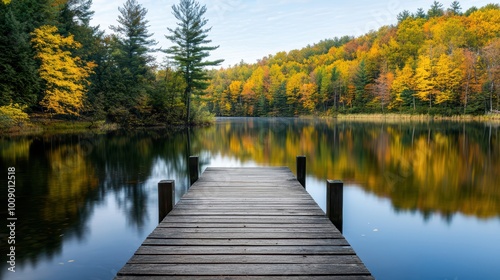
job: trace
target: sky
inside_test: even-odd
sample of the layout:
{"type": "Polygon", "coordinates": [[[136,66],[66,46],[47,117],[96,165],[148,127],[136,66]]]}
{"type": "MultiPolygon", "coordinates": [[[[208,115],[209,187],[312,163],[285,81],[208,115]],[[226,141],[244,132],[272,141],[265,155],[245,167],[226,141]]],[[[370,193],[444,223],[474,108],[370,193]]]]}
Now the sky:
{"type": "MultiPolygon", "coordinates": [[[[208,19],[207,27],[212,27],[208,37],[212,41],[211,45],[220,47],[216,50],[211,52],[210,60],[221,59],[225,60],[220,66],[227,67],[237,64],[241,61],[248,63],[254,63],[266,56],[282,51],[289,51],[302,48],[323,40],[346,35],[353,36],[359,36],[386,25],[396,24],[398,14],[404,10],[408,10],[413,13],[420,7],[427,11],[435,0],[391,0],[385,1],[363,0],[220,0],[198,0],[199,4],[206,5],[207,11],[204,18],[208,19]]],[[[158,42],[157,48],[167,49],[172,43],[164,37],[168,32],[167,27],[175,28],[176,20],[172,13],[172,6],[179,3],[179,0],[138,0],[139,4],[148,10],[146,18],[149,22],[149,32],[154,34],[153,38],[158,42]]],[[[98,25],[110,35],[109,26],[118,24],[117,19],[119,14],[118,7],[122,7],[126,0],[93,0],[93,9],[95,13],[91,25],[98,25]]],[[[463,12],[472,6],[481,7],[495,1],[489,0],[461,0],[460,2],[463,12]]],[[[453,0],[440,0],[444,7],[448,8],[453,0]]],[[[158,60],[163,60],[164,54],[156,54],[158,60]]]]}

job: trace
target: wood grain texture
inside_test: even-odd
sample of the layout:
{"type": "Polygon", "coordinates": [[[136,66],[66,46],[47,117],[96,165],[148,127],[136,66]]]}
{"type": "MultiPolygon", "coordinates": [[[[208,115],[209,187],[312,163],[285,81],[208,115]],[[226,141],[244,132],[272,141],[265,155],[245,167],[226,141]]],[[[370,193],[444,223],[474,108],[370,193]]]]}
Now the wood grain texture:
{"type": "Polygon", "coordinates": [[[328,219],[320,208],[286,167],[256,168],[207,168],[174,208],[148,237],[132,257],[118,273],[115,279],[120,280],[155,279],[271,279],[328,279],[363,280],[374,279],[371,274],[342,235],[328,219]]]}

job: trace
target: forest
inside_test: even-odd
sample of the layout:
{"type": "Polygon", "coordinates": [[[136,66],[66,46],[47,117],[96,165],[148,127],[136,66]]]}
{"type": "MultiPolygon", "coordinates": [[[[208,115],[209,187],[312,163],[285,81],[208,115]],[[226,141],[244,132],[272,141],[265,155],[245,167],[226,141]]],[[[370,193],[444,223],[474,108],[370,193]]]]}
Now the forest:
{"type": "MultiPolygon", "coordinates": [[[[116,123],[124,127],[210,123],[212,116],[283,116],[397,112],[413,114],[448,115],[466,114],[475,115],[498,113],[500,108],[500,4],[490,4],[480,8],[472,7],[464,11],[456,0],[448,9],[436,0],[428,10],[404,11],[397,16],[397,24],[383,27],[356,38],[349,36],[324,40],[299,50],[284,51],[263,58],[254,63],[242,62],[232,67],[207,70],[202,66],[218,66],[221,61],[202,61],[214,47],[202,46],[199,59],[194,66],[182,64],[182,49],[173,47],[166,51],[174,63],[157,62],[154,55],[159,49],[148,30],[147,10],[135,0],[128,0],[119,8],[120,14],[109,35],[98,26],[92,26],[92,0],[1,0],[0,8],[0,128],[21,127],[39,119],[116,123]]],[[[200,22],[208,22],[202,17],[207,8],[192,0],[180,0],[176,17],[182,21],[182,11],[197,9],[200,22]]],[[[167,38],[180,45],[178,31],[165,27],[167,38]]],[[[209,42],[205,33],[199,42],[209,42]]]]}
{"type": "Polygon", "coordinates": [[[479,115],[500,112],[500,6],[492,3],[481,8],[471,7],[464,12],[456,0],[446,10],[441,3],[435,1],[426,13],[422,8],[415,12],[403,11],[397,17],[397,25],[384,26],[377,30],[356,38],[348,36],[325,40],[298,50],[284,51],[263,58],[254,64],[240,63],[229,68],[211,72],[213,79],[205,97],[212,112],[220,116],[279,116],[351,114],[356,113],[395,113],[441,115],[445,116],[466,114],[479,115]]]}
{"type": "Polygon", "coordinates": [[[124,127],[153,126],[160,124],[176,125],[190,123],[199,124],[210,120],[210,115],[203,105],[189,97],[204,89],[204,81],[208,78],[202,66],[216,66],[222,61],[206,61],[210,51],[217,48],[208,46],[207,33],[203,28],[206,22],[203,16],[206,6],[201,6],[194,0],[180,0],[179,4],[172,6],[173,14],[184,28],[182,32],[165,26],[165,34],[175,45],[165,50],[170,56],[172,67],[167,67],[156,61],[154,54],[160,50],[148,29],[147,10],[136,0],[128,0],[120,7],[116,25],[111,26],[112,34],[107,34],[97,26],[91,26],[92,12],[92,0],[1,0],[0,5],[0,102],[0,128],[22,126],[34,120],[52,120],[86,121],[92,124],[104,121],[118,124],[124,127]],[[184,49],[181,44],[196,46],[194,51],[184,49]]]}

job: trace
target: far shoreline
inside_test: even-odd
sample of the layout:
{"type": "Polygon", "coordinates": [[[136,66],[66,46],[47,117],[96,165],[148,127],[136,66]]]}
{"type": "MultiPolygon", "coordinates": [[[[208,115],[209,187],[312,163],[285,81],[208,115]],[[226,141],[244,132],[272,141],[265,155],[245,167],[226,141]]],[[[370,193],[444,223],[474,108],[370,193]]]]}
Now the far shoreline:
{"type": "Polygon", "coordinates": [[[500,123],[500,114],[474,115],[459,115],[447,116],[437,115],[421,114],[391,113],[385,114],[376,113],[372,114],[337,114],[330,117],[340,120],[349,120],[372,121],[380,121],[384,120],[393,121],[442,121],[465,122],[496,122],[500,123]]]}
{"type": "Polygon", "coordinates": [[[260,118],[266,118],[270,119],[274,118],[279,119],[279,118],[302,119],[328,119],[344,121],[361,121],[372,122],[389,121],[393,122],[406,121],[413,121],[428,122],[439,121],[462,122],[483,122],[487,123],[489,122],[500,123],[500,114],[476,115],[462,115],[444,116],[440,115],[418,114],[396,113],[390,113],[384,114],[380,113],[350,114],[343,114],[339,113],[337,114],[311,115],[283,116],[215,116],[216,120],[253,118],[257,119],[260,118]]]}

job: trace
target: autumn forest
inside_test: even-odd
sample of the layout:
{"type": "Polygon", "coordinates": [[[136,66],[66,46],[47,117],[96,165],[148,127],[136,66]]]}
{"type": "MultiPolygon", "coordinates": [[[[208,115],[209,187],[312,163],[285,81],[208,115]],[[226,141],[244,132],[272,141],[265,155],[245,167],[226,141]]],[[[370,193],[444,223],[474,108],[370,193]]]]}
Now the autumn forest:
{"type": "Polygon", "coordinates": [[[446,10],[439,2],[435,2],[426,13],[422,8],[414,13],[404,11],[398,15],[398,25],[386,26],[357,38],[345,37],[325,40],[302,49],[279,53],[265,57],[255,64],[241,64],[230,68],[212,72],[214,79],[207,92],[207,99],[212,112],[225,116],[288,116],[309,114],[402,112],[407,113],[452,115],[463,114],[483,114],[500,110],[500,91],[498,87],[500,76],[500,5],[492,4],[479,9],[474,7],[463,13],[458,1],[446,10]]]}
{"type": "MultiPolygon", "coordinates": [[[[360,113],[395,113],[441,115],[478,115],[500,112],[500,4],[462,8],[457,0],[447,7],[436,1],[426,10],[404,11],[397,16],[397,24],[385,26],[358,37],[347,36],[324,40],[299,50],[283,51],[263,58],[254,63],[242,63],[226,68],[217,68],[221,61],[203,61],[215,47],[202,47],[195,65],[183,64],[182,50],[175,47],[168,49],[168,63],[156,61],[154,54],[159,48],[148,29],[147,10],[136,0],[128,0],[119,8],[120,14],[110,35],[90,23],[93,15],[92,0],[3,0],[0,4],[0,127],[20,127],[38,119],[58,119],[116,123],[126,127],[204,123],[214,116],[280,116],[353,114],[360,113]]],[[[198,10],[201,22],[208,22],[202,17],[207,8],[191,0],[182,0],[177,12],[182,13],[183,3],[198,10]]],[[[165,35],[175,43],[182,36],[166,26],[165,35]]],[[[202,42],[211,42],[204,33],[202,42]]]]}

